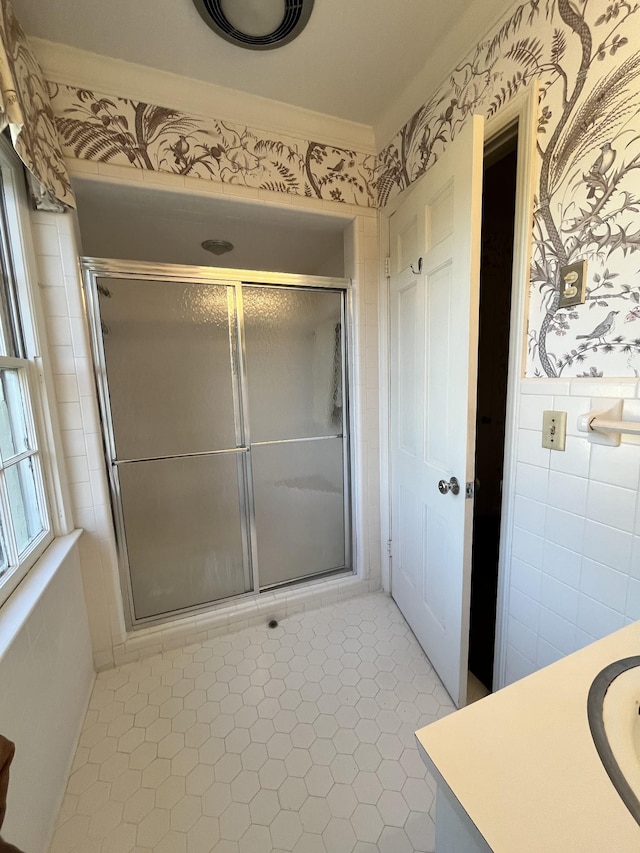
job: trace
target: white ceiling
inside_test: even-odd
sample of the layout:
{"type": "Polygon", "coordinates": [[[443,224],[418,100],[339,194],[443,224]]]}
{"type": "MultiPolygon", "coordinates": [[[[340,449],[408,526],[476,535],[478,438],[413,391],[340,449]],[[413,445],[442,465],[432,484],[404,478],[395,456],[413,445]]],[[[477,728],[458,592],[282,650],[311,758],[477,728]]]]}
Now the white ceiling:
{"type": "Polygon", "coordinates": [[[451,68],[449,63],[461,55],[510,0],[405,0],[316,0],[309,24],[296,40],[275,51],[250,51],[226,43],[204,24],[191,0],[13,0],[16,13],[28,35],[257,95],[375,127],[383,112],[393,106],[403,92],[437,56],[436,68],[430,67],[431,79],[422,83],[425,99],[451,68]],[[454,52],[449,49],[454,25],[459,33],[454,52]],[[441,54],[446,41],[448,53],[441,54]]]}

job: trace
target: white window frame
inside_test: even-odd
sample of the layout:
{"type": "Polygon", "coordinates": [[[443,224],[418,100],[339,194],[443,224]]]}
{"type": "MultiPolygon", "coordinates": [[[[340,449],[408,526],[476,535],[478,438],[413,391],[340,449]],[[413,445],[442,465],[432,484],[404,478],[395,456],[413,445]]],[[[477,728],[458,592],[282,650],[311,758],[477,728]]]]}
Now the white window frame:
{"type": "Polygon", "coordinates": [[[5,356],[0,356],[0,371],[11,370],[17,374],[26,433],[26,449],[17,451],[6,459],[0,458],[0,522],[2,529],[2,542],[7,564],[6,568],[0,567],[0,592],[4,599],[5,585],[14,588],[42,553],[51,540],[52,536],[49,508],[42,467],[40,444],[37,435],[32,402],[34,395],[32,390],[33,384],[30,378],[32,366],[28,359],[5,356]],[[10,470],[18,470],[18,465],[29,460],[33,478],[38,512],[43,529],[30,540],[21,551],[19,547],[17,531],[19,520],[15,518],[15,506],[12,506],[10,495],[11,489],[7,475],[10,470]]]}
{"type": "Polygon", "coordinates": [[[68,514],[65,510],[63,495],[64,488],[56,462],[59,452],[59,439],[52,415],[52,397],[46,386],[53,387],[51,373],[42,356],[46,350],[43,318],[37,286],[28,197],[23,166],[6,137],[0,136],[0,168],[2,177],[0,193],[5,234],[3,251],[7,255],[8,274],[12,279],[21,332],[23,352],[19,357],[0,355],[0,367],[18,370],[22,394],[25,401],[24,414],[30,446],[29,452],[18,457],[32,458],[36,492],[43,528],[22,552],[18,553],[15,535],[8,520],[8,492],[5,477],[6,470],[11,464],[5,465],[0,459],[0,514],[9,566],[0,577],[0,607],[7,600],[56,536],[69,531],[68,514]]]}

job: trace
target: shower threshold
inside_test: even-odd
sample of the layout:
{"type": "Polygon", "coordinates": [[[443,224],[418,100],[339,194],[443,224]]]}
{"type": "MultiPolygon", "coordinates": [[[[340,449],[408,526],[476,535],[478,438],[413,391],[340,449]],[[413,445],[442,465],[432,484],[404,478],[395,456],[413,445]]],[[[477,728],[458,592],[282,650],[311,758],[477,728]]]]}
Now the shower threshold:
{"type": "Polygon", "coordinates": [[[306,610],[316,609],[356,596],[380,589],[380,578],[373,581],[358,576],[351,569],[342,569],[317,577],[303,579],[256,593],[245,594],[189,613],[169,617],[163,622],[136,626],[121,637],[121,642],[115,644],[113,650],[113,661],[100,668],[108,668],[152,656],[159,653],[241,630],[250,626],[284,618],[306,610]]]}
{"type": "Polygon", "coordinates": [[[301,584],[324,580],[330,577],[334,577],[339,575],[343,576],[353,574],[352,570],[344,566],[342,567],[328,570],[320,574],[316,573],[306,575],[286,581],[283,581],[262,587],[258,595],[276,590],[298,586],[301,584]]]}

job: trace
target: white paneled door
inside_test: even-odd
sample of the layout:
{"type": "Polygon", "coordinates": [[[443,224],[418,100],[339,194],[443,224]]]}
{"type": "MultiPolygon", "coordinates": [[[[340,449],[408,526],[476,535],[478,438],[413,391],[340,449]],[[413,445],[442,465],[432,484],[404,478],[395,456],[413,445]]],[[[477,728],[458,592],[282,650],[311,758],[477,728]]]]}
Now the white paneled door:
{"type": "Polygon", "coordinates": [[[391,257],[391,470],[392,492],[392,594],[457,706],[466,704],[470,594],[473,499],[465,496],[465,483],[474,481],[474,463],[483,138],[483,118],[474,115],[433,167],[424,175],[390,219],[391,257]]]}

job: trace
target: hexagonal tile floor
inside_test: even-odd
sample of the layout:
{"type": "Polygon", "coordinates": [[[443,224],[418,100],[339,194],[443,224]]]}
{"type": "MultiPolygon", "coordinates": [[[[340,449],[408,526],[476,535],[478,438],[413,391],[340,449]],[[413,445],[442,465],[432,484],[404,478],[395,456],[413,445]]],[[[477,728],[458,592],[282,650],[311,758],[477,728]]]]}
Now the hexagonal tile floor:
{"type": "Polygon", "coordinates": [[[381,592],[284,619],[277,628],[255,627],[98,674],[50,853],[299,853],[408,853],[434,850],[434,785],[418,754],[413,731],[453,710],[452,703],[395,604],[381,592]]]}

